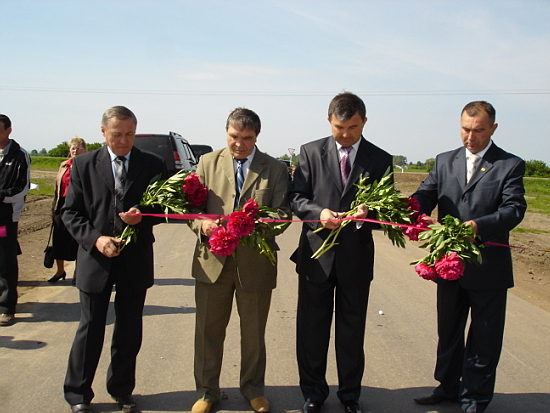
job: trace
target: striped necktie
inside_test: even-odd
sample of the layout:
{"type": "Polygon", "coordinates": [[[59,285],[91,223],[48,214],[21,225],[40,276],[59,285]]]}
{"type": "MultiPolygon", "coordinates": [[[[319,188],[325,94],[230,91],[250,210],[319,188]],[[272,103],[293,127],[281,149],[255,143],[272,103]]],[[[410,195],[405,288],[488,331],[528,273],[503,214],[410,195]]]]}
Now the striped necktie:
{"type": "Polygon", "coordinates": [[[240,197],[244,181],[244,177],[243,164],[247,161],[247,157],[243,159],[235,159],[237,162],[237,168],[235,176],[236,180],[236,195],[234,209],[236,209],[239,205],[240,197]]]}
{"type": "Polygon", "coordinates": [[[467,163],[467,182],[469,182],[471,178],[475,171],[477,162],[481,159],[479,155],[473,154],[472,154],[467,157],[468,158],[467,163]]]}
{"type": "Polygon", "coordinates": [[[114,222],[114,232],[115,236],[122,234],[125,224],[118,215],[119,213],[124,212],[124,189],[126,178],[126,171],[125,164],[126,158],[122,156],[118,156],[115,160],[117,167],[115,175],[115,210],[116,214],[114,222]]]}

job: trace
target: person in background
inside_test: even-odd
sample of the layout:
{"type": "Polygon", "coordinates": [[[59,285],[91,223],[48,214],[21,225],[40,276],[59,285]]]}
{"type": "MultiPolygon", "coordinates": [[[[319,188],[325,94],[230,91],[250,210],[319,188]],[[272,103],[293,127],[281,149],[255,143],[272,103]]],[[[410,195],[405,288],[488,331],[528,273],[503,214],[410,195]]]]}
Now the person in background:
{"type": "MultiPolygon", "coordinates": [[[[69,143],[69,147],[70,159],[61,163],[56,179],[55,190],[52,206],[53,234],[52,240],[54,259],[56,260],[57,272],[47,281],[53,283],[66,278],[66,273],[64,267],[64,261],[75,261],[77,255],[78,245],[74,239],[67,230],[61,219],[61,209],[64,204],[70,181],[70,174],[74,157],[86,152],[86,143],[84,139],[77,136],[74,136],[69,143]]],[[[75,279],[73,275],[73,286],[75,283],[75,279]]]]}
{"type": "Polygon", "coordinates": [[[16,306],[18,297],[17,289],[18,275],[18,262],[17,257],[21,252],[17,237],[18,233],[18,223],[22,209],[24,205],[25,197],[30,188],[30,161],[28,153],[15,141],[9,138],[12,131],[11,121],[8,116],[0,113],[0,327],[12,325],[15,321],[16,306]]]}
{"type": "MultiPolygon", "coordinates": [[[[467,263],[462,277],[457,280],[437,279],[437,306],[438,336],[437,357],[434,378],[441,383],[431,394],[414,398],[419,405],[434,405],[446,401],[458,402],[465,413],[483,413],[493,398],[497,367],[502,349],[508,287],[513,287],[512,261],[510,247],[486,245],[481,249],[482,263],[467,263]],[[470,324],[465,345],[465,330],[469,313],[470,324]]],[[[523,160],[503,150],[493,142],[492,136],[499,125],[495,121],[495,109],[489,102],[475,101],[467,104],[461,112],[461,135],[463,147],[438,155],[427,178],[413,195],[421,205],[420,212],[429,215],[438,206],[438,222],[448,215],[458,218],[472,227],[479,243],[490,242],[509,245],[509,232],[522,221],[527,207],[524,195],[523,177],[525,172],[525,164],[523,160]]],[[[429,216],[428,221],[433,224],[437,221],[429,216]]]]}

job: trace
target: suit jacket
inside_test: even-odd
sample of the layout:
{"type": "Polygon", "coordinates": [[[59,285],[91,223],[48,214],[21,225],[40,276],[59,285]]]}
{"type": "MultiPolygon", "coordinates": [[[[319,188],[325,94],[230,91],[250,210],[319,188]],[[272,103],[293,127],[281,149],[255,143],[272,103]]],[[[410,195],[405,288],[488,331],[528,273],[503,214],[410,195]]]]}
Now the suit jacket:
{"type": "MultiPolygon", "coordinates": [[[[287,195],[289,178],[287,168],[283,163],[256,149],[254,157],[244,181],[240,198],[240,205],[244,204],[248,199],[253,198],[259,205],[274,208],[279,211],[279,219],[290,219],[291,215],[287,195]]],[[[233,158],[228,149],[224,148],[204,155],[200,159],[197,171],[202,183],[208,188],[208,196],[206,206],[200,211],[209,214],[229,215],[233,210],[236,195],[235,174],[233,163],[233,158]]],[[[250,291],[262,291],[275,288],[277,269],[266,256],[248,246],[238,245],[235,254],[239,277],[243,289],[250,291]]],[[[218,278],[225,263],[226,257],[215,255],[209,251],[208,237],[201,235],[202,220],[195,220],[189,224],[198,237],[192,264],[192,276],[201,282],[214,283],[218,278]]],[[[271,248],[274,252],[279,249],[274,239],[269,242],[271,248]]]]}
{"type": "MultiPolygon", "coordinates": [[[[152,225],[161,221],[150,217],[144,217],[136,227],[139,231],[137,241],[128,244],[118,258],[109,258],[100,253],[94,245],[99,236],[114,236],[115,202],[114,179],[110,156],[106,146],[97,150],[80,155],[74,158],[71,174],[71,180],[62,213],[62,219],[68,230],[79,245],[77,260],[77,288],[89,293],[99,293],[107,286],[113,259],[123,259],[126,265],[128,279],[117,278],[117,282],[129,282],[139,289],[149,288],[153,283],[153,251],[152,244],[154,240],[152,225]]],[[[124,207],[125,211],[134,206],[138,207],[142,212],[153,212],[155,209],[138,206],[142,196],[150,182],[158,177],[166,178],[166,168],[163,159],[156,155],[134,147],[131,153],[125,186],[124,207]]]]}
{"type": "MultiPolygon", "coordinates": [[[[302,220],[318,220],[321,212],[325,207],[341,213],[351,209],[351,204],[355,198],[357,191],[355,184],[361,175],[371,178],[370,182],[379,181],[387,170],[392,167],[392,156],[361,137],[360,143],[347,185],[343,187],[336,144],[333,137],[331,136],[303,145],[300,150],[300,159],[294,177],[289,196],[293,212],[302,220]]],[[[380,226],[366,223],[359,228],[354,224],[349,224],[341,231],[337,240],[338,244],[318,259],[312,259],[311,255],[320,247],[331,231],[327,229],[316,233],[312,232],[321,226],[320,222],[304,222],[298,248],[291,258],[297,265],[297,272],[306,275],[310,281],[321,282],[328,278],[335,262],[338,268],[348,273],[346,279],[353,283],[370,282],[373,277],[374,247],[371,230],[380,226]]]]}
{"type": "MultiPolygon", "coordinates": [[[[474,220],[478,227],[478,237],[481,242],[489,241],[509,245],[509,232],[523,220],[526,207],[524,196],[523,178],[525,170],[525,162],[516,156],[506,152],[493,143],[480,161],[472,178],[466,184],[466,170],[465,149],[461,147],[455,150],[438,155],[436,161],[427,178],[413,195],[420,203],[422,213],[430,214],[437,204],[438,208],[438,220],[441,221],[447,214],[464,221],[474,220]]],[[[513,286],[513,278],[510,248],[489,246],[481,248],[483,264],[467,264],[464,275],[459,282],[465,289],[505,289],[513,286]]]]}
{"type": "Polygon", "coordinates": [[[52,217],[54,216],[56,211],[58,207],[59,198],[60,198],[61,183],[63,176],[69,167],[68,160],[61,162],[56,178],[55,183],[54,197],[52,203],[52,217]]]}

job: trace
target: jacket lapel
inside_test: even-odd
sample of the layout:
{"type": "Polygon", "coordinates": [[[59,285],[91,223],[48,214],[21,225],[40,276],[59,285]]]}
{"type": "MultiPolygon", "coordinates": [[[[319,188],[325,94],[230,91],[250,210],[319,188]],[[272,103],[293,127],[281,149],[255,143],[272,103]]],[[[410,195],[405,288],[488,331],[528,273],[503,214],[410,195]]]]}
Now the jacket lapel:
{"type": "Polygon", "coordinates": [[[493,143],[482,158],[478,161],[479,164],[473,175],[470,180],[466,186],[466,191],[472,186],[478,182],[487,172],[493,168],[493,163],[495,160],[495,155],[497,151],[497,146],[493,143]]]}
{"type": "Polygon", "coordinates": [[[323,168],[327,171],[331,178],[333,182],[338,188],[342,193],[343,189],[343,186],[340,169],[339,159],[334,138],[330,135],[326,140],[322,152],[321,157],[323,168]]]}
{"type": "Polygon", "coordinates": [[[260,175],[265,168],[265,157],[263,153],[256,147],[256,152],[254,156],[253,160],[249,167],[241,192],[241,200],[244,196],[243,195],[247,193],[250,188],[251,188],[253,183],[257,180],[260,175]]]}
{"type": "Polygon", "coordinates": [[[101,149],[101,150],[96,159],[95,167],[101,177],[113,195],[114,195],[115,185],[113,171],[110,156],[106,146],[101,149]]]}

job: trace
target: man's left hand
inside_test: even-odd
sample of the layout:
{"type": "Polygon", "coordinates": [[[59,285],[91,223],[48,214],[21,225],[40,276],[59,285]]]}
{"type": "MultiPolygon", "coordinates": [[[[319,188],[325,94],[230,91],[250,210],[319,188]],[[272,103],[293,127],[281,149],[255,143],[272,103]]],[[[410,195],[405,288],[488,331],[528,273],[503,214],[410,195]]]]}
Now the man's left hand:
{"type": "Polygon", "coordinates": [[[143,216],[139,215],[133,215],[135,214],[141,214],[140,210],[134,207],[132,207],[126,212],[120,213],[119,215],[123,222],[124,222],[129,225],[136,225],[141,222],[143,216]]]}

